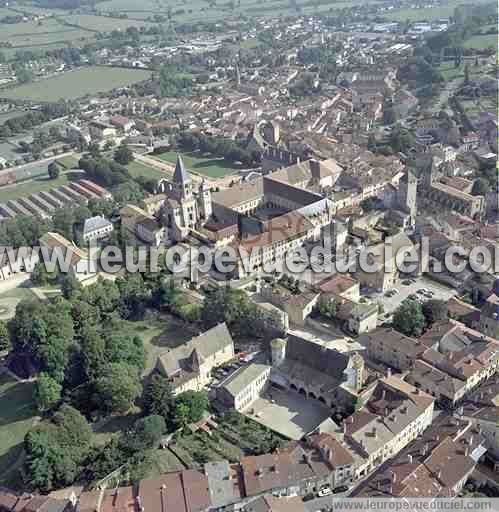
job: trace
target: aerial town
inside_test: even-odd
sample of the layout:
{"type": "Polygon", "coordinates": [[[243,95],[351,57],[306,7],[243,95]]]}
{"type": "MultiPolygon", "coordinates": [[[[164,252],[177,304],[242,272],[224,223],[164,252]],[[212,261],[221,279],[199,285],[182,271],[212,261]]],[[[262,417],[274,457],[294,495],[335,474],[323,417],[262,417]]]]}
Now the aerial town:
{"type": "Polygon", "coordinates": [[[0,512],[330,512],[348,501],[499,499],[499,306],[498,5],[488,0],[147,0],[0,0],[0,512]]]}

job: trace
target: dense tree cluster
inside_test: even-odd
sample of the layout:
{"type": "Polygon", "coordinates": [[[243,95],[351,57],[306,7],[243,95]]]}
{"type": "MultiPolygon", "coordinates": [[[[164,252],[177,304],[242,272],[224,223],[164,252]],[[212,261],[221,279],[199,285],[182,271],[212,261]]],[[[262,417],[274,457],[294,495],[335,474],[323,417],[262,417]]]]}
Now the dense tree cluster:
{"type": "Polygon", "coordinates": [[[26,475],[26,484],[31,488],[36,488],[46,492],[55,488],[70,485],[76,480],[80,473],[91,443],[92,431],[86,419],[73,407],[63,404],[50,420],[44,421],[27,434],[24,445],[26,453],[25,471],[26,475]]]}
{"type": "Polygon", "coordinates": [[[38,110],[29,112],[23,115],[9,119],[0,126],[0,138],[7,138],[44,123],[68,114],[71,110],[71,104],[64,102],[58,102],[60,103],[47,105],[38,110]]]}
{"type": "Polygon", "coordinates": [[[130,180],[132,179],[127,168],[120,164],[102,157],[93,158],[89,155],[86,155],[79,160],[79,168],[84,170],[89,178],[106,187],[118,185],[130,180]]]}
{"type": "Polygon", "coordinates": [[[256,337],[263,336],[265,331],[265,324],[262,315],[256,305],[251,301],[243,290],[239,290],[227,287],[212,292],[204,302],[201,312],[201,320],[205,328],[210,328],[222,322],[226,322],[233,335],[237,337],[256,337]]]}
{"type": "Polygon", "coordinates": [[[403,301],[395,312],[393,318],[393,325],[399,331],[408,336],[419,337],[425,329],[430,328],[436,322],[442,321],[448,319],[448,307],[446,302],[440,300],[432,299],[422,304],[415,300],[407,299],[403,301]]]}

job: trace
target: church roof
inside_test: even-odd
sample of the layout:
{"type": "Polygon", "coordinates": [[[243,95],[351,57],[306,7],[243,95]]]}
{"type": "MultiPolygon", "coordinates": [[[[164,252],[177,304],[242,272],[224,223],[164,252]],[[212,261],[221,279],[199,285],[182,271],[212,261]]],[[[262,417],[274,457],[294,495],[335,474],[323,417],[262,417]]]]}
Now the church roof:
{"type": "Polygon", "coordinates": [[[177,155],[177,159],[174,173],[173,180],[176,183],[183,183],[190,182],[191,178],[189,174],[185,168],[183,161],[180,155],[177,155]]]}

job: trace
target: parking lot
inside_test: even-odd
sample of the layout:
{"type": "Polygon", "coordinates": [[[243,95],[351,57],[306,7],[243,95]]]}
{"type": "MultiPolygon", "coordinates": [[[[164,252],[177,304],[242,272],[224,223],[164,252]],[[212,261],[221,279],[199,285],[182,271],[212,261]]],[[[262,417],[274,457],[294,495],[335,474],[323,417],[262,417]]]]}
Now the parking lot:
{"type": "Polygon", "coordinates": [[[274,431],[290,439],[298,440],[315,428],[331,415],[331,411],[320,402],[305,398],[297,393],[284,391],[271,387],[268,392],[253,403],[250,409],[243,414],[274,431]]]}
{"type": "Polygon", "coordinates": [[[424,277],[415,279],[415,283],[407,284],[402,284],[403,280],[399,281],[394,289],[398,292],[390,297],[385,294],[369,294],[368,299],[378,302],[384,306],[384,315],[388,315],[394,312],[398,307],[402,301],[412,295],[416,295],[425,301],[430,299],[417,293],[418,290],[425,289],[433,293],[432,299],[447,301],[456,294],[455,290],[429,279],[424,277]]]}

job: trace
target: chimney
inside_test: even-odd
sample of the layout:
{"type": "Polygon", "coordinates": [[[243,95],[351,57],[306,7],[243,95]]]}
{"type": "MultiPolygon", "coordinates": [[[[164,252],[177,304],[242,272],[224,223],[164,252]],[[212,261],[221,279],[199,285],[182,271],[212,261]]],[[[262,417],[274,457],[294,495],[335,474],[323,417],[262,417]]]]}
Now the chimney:
{"type": "Polygon", "coordinates": [[[347,423],[345,420],[343,423],[343,434],[346,434],[347,432],[347,423]]]}
{"type": "Polygon", "coordinates": [[[391,471],[391,481],[392,483],[396,483],[397,479],[396,474],[394,471],[391,471]]]}
{"type": "Polygon", "coordinates": [[[413,460],[413,456],[410,454],[408,454],[408,463],[411,464],[412,464],[413,460]]]}
{"type": "Polygon", "coordinates": [[[382,390],[381,399],[383,399],[383,401],[386,397],[386,390],[384,389],[382,390]]]}
{"type": "Polygon", "coordinates": [[[386,372],[386,377],[389,378],[391,377],[392,373],[391,368],[389,367],[386,372]]]}

